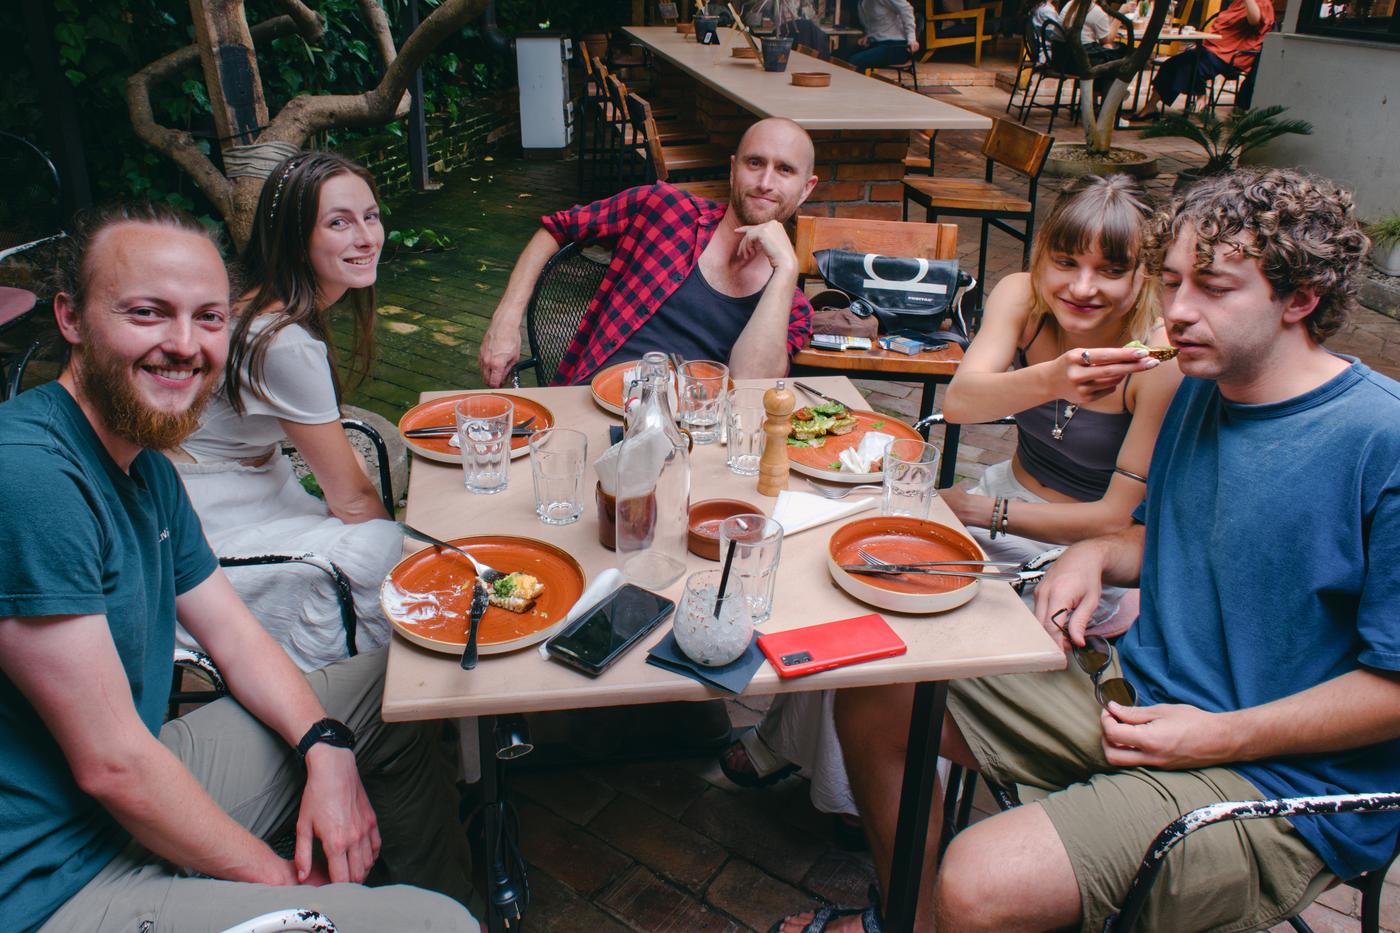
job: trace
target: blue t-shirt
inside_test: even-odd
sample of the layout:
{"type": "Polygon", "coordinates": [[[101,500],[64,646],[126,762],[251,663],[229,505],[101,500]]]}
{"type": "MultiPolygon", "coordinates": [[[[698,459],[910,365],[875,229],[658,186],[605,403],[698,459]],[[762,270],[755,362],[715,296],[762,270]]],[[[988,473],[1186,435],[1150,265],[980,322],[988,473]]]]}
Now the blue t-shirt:
{"type": "MultiPolygon", "coordinates": [[[[63,387],[52,382],[0,405],[0,475],[6,478],[0,510],[0,541],[5,541],[5,558],[0,563],[0,616],[30,617],[105,614],[141,720],[155,735],[161,726],[171,682],[176,597],[203,582],[218,567],[173,466],[162,454],[143,450],[124,474],[109,456],[81,410],[63,387]]],[[[8,678],[0,673],[0,916],[8,929],[36,930],[121,850],[131,838],[96,801],[79,790],[61,750],[29,702],[8,678]]],[[[81,670],[55,670],[54,677],[81,678],[81,670]]]]}
{"type": "MultiPolygon", "coordinates": [[[[1362,667],[1394,672],[1400,665],[1400,384],[1354,362],[1346,371],[1302,396],[1267,405],[1236,404],[1223,399],[1214,382],[1186,378],[1165,417],[1152,460],[1146,500],[1135,517],[1146,525],[1141,616],[1120,642],[1124,667],[1145,705],[1178,701],[1213,712],[1250,708],[1297,693],[1362,667]]],[[[1400,790],[1400,739],[1346,752],[1278,758],[1231,766],[1268,798],[1400,790]]],[[[1383,863],[1393,851],[1400,818],[1396,813],[1293,818],[1292,823],[1333,872],[1346,879],[1383,863]]]]}

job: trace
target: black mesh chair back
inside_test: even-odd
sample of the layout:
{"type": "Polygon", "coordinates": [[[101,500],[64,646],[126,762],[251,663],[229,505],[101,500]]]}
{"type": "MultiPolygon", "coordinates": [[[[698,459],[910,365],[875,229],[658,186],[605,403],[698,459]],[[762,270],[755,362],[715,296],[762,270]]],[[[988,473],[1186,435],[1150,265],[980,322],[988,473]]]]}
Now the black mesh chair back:
{"type": "Polygon", "coordinates": [[[554,381],[565,351],[577,332],[587,307],[600,286],[608,265],[584,254],[582,244],[571,243],[564,246],[548,260],[537,281],[527,308],[527,334],[532,358],[517,363],[513,375],[518,378],[519,370],[533,368],[538,385],[547,386],[554,381]]]}

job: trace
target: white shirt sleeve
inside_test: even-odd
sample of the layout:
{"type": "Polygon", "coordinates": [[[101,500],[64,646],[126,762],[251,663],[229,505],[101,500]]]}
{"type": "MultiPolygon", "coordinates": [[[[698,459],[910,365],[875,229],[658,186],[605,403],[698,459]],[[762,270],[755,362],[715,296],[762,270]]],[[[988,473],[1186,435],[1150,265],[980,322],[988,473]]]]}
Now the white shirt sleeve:
{"type": "Polygon", "coordinates": [[[247,413],[271,416],[282,420],[305,424],[322,424],[340,420],[326,345],[297,325],[288,325],[275,335],[264,356],[257,388],[265,398],[261,398],[249,386],[242,393],[247,413]]]}

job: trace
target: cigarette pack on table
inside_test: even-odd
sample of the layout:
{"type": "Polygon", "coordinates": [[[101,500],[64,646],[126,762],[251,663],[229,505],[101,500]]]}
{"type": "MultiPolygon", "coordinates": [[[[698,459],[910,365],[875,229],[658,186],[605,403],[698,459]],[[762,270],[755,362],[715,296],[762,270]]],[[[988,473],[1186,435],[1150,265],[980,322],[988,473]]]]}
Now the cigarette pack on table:
{"type": "Polygon", "coordinates": [[[909,355],[915,355],[922,351],[924,347],[922,342],[903,337],[887,337],[880,338],[880,344],[884,349],[909,355]]]}

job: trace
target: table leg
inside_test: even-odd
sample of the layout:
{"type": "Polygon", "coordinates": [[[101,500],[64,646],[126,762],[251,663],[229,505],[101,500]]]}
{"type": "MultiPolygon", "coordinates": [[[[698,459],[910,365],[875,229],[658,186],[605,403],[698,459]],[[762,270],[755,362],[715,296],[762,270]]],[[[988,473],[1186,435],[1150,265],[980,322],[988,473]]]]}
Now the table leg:
{"type": "Polygon", "coordinates": [[[906,758],[892,858],[890,886],[887,896],[886,929],[896,933],[912,933],[918,908],[919,886],[936,776],[942,725],[946,709],[947,683],[942,681],[920,683],[915,686],[906,758]]]}
{"type": "Polygon", "coordinates": [[[496,842],[500,830],[502,787],[500,776],[500,764],[496,757],[495,736],[496,717],[483,715],[478,719],[478,740],[483,797],[483,848],[485,865],[482,873],[488,887],[485,892],[486,912],[486,929],[491,933],[503,933],[506,929],[503,916],[497,905],[497,883],[504,873],[496,852],[496,842]]]}
{"type": "Polygon", "coordinates": [[[945,423],[943,438],[944,442],[941,456],[938,483],[938,488],[947,488],[955,485],[957,455],[960,437],[961,426],[957,424],[945,423]]]}

